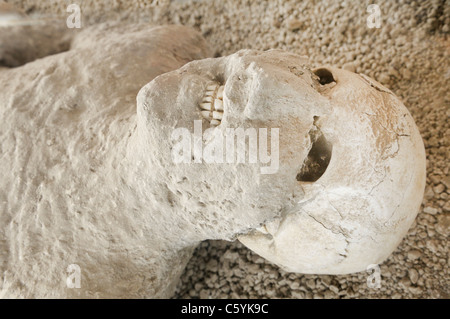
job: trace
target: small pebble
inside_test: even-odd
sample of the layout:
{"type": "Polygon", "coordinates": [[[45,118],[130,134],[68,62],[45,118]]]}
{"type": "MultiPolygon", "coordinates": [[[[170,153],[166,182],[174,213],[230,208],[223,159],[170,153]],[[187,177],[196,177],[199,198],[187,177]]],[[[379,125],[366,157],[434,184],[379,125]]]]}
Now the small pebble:
{"type": "Polygon", "coordinates": [[[439,185],[433,188],[433,191],[438,194],[442,193],[445,189],[445,186],[443,184],[439,184],[439,185]]]}
{"type": "Polygon", "coordinates": [[[418,274],[417,270],[416,270],[413,268],[411,268],[408,273],[409,274],[409,278],[413,284],[416,284],[419,278],[419,274],[418,274]]]}
{"type": "Polygon", "coordinates": [[[287,22],[287,26],[288,30],[293,31],[300,29],[303,25],[303,24],[300,20],[294,19],[292,19],[287,22]]]}
{"type": "Polygon", "coordinates": [[[408,259],[410,260],[414,260],[418,259],[421,255],[421,252],[417,250],[410,250],[407,254],[408,259]]]}
{"type": "Polygon", "coordinates": [[[356,72],[356,67],[354,63],[353,62],[349,62],[347,63],[346,63],[341,67],[345,70],[352,72],[356,72]]]}
{"type": "Polygon", "coordinates": [[[434,215],[439,211],[435,208],[430,206],[426,206],[423,210],[424,212],[428,214],[434,215]]]}

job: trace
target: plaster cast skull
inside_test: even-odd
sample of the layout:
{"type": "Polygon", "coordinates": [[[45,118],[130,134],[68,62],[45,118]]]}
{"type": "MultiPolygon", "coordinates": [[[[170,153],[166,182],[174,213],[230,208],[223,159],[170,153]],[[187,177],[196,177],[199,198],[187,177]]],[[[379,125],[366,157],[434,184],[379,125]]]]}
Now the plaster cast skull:
{"type": "MultiPolygon", "coordinates": [[[[425,179],[425,155],[420,135],[408,111],[390,91],[365,76],[329,67],[311,70],[307,58],[277,50],[263,52],[244,50],[229,56],[214,59],[201,36],[191,29],[179,26],[159,27],[103,24],[60,36],[70,43],[70,50],[16,67],[0,70],[0,175],[0,297],[169,297],[194,249],[201,241],[209,239],[239,240],[260,255],[289,271],[305,273],[346,273],[364,270],[369,264],[382,262],[398,244],[414,220],[421,201],[425,179]],[[232,128],[241,129],[257,142],[257,150],[245,148],[245,158],[232,157],[230,161],[208,161],[205,150],[212,149],[216,160],[223,136],[232,128]],[[71,289],[66,284],[68,267],[75,264],[82,270],[81,289],[71,289]],[[183,154],[181,163],[174,158],[184,137],[197,148],[183,154]]],[[[17,42],[0,32],[0,41],[7,54],[0,53],[0,61],[16,61],[17,42]]],[[[42,51],[32,56],[41,57],[42,51]]]]}
{"type": "Polygon", "coordinates": [[[200,224],[196,234],[209,238],[233,238],[237,233],[240,241],[257,253],[288,271],[321,274],[342,274],[366,270],[370,264],[380,263],[391,254],[411,225],[420,207],[425,181],[425,153],[420,135],[408,111],[393,93],[368,77],[330,67],[322,67],[311,71],[306,58],[276,50],[261,52],[244,50],[228,57],[191,62],[179,70],[160,76],[141,90],[138,99],[138,112],[142,119],[139,123],[149,141],[159,141],[158,166],[163,171],[168,187],[182,199],[192,194],[195,203],[175,201],[181,208],[197,204],[199,213],[207,218],[207,227],[200,224]],[[173,148],[172,141],[167,138],[176,127],[192,128],[194,121],[203,118],[203,129],[212,127],[204,140],[206,146],[219,136],[223,136],[228,128],[279,128],[279,169],[273,174],[261,175],[261,169],[265,164],[217,164],[205,163],[171,164],[169,151],[173,148]],[[220,94],[219,115],[214,118],[208,114],[214,102],[208,103],[215,83],[220,94]]]}

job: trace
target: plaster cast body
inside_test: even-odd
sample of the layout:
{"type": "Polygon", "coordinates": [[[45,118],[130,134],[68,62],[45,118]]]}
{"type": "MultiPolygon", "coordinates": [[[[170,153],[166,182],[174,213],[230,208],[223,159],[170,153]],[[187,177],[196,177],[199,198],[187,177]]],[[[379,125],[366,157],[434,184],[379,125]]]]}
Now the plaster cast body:
{"type": "Polygon", "coordinates": [[[177,220],[170,207],[166,188],[158,183],[158,179],[135,150],[141,142],[135,141],[136,129],[136,96],[140,88],[159,74],[175,69],[192,60],[208,57],[209,52],[203,39],[191,29],[180,27],[116,26],[103,25],[84,30],[73,39],[70,51],[41,59],[13,69],[5,69],[0,72],[0,120],[0,197],[0,297],[165,297],[171,295],[178,278],[191,254],[192,245],[184,244],[181,229],[188,221],[177,220]],[[67,266],[77,264],[81,269],[81,289],[69,289],[66,284],[67,266]]]}
{"type": "Polygon", "coordinates": [[[364,270],[367,264],[382,262],[399,243],[414,219],[420,204],[424,185],[424,151],[420,136],[408,111],[389,90],[361,76],[329,67],[336,85],[322,84],[303,57],[279,51],[242,51],[228,57],[187,62],[208,57],[210,53],[201,37],[190,29],[175,26],[151,28],[139,26],[117,27],[103,25],[78,33],[71,42],[70,51],[41,59],[13,69],[0,70],[0,115],[0,210],[0,297],[169,297],[195,246],[207,239],[239,240],[261,255],[290,271],[314,273],[345,273],[364,270]],[[273,174],[261,174],[262,163],[244,164],[173,163],[171,151],[176,143],[169,138],[174,129],[182,127],[192,131],[195,120],[202,120],[204,130],[209,129],[206,140],[211,141],[228,127],[280,128],[279,169],[273,174]],[[324,173],[315,181],[303,181],[298,177],[313,146],[312,132],[320,132],[330,146],[331,159],[324,173]],[[211,125],[198,106],[210,81],[223,85],[223,116],[218,126],[211,125]],[[81,289],[71,289],[66,286],[67,268],[71,264],[79,264],[82,274],[81,289]]]}

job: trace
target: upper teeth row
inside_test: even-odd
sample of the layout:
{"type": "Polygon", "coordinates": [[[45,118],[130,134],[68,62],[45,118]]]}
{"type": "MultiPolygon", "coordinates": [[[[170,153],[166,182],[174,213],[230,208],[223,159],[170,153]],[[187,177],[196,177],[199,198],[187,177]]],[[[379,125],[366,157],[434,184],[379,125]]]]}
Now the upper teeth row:
{"type": "Polygon", "coordinates": [[[200,104],[200,108],[202,109],[201,113],[204,118],[209,120],[211,125],[216,126],[220,124],[223,116],[223,96],[224,86],[214,82],[207,85],[206,92],[200,104]]]}

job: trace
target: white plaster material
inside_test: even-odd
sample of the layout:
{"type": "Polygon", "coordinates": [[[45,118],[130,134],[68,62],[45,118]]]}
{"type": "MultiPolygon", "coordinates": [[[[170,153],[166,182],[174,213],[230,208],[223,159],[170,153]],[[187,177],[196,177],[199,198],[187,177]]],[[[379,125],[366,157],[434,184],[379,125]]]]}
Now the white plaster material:
{"type": "Polygon", "coordinates": [[[283,211],[280,216],[267,223],[259,230],[239,237],[240,241],[259,254],[288,271],[313,274],[342,274],[363,271],[370,265],[382,263],[399,244],[416,217],[423,197],[425,182],[425,151],[419,132],[407,109],[393,93],[375,81],[365,76],[334,68],[327,68],[335,81],[331,89],[327,88],[323,94],[329,101],[330,112],[318,118],[316,125],[321,130],[332,149],[330,162],[324,174],[315,182],[300,182],[298,186],[305,193],[294,207],[283,211]]]}
{"type": "Polygon", "coordinates": [[[81,30],[72,41],[69,51],[39,59],[18,67],[0,70],[0,298],[66,297],[109,298],[167,297],[173,293],[173,289],[191,254],[192,247],[185,243],[183,236],[184,228],[188,229],[191,222],[172,214],[171,201],[175,196],[159,178],[159,172],[151,171],[151,154],[143,154],[138,150],[148,142],[139,140],[137,131],[136,96],[140,88],[160,74],[176,69],[190,61],[211,56],[201,35],[189,28],[179,26],[151,27],[145,25],[115,26],[105,24],[81,30]],[[80,265],[81,273],[81,288],[67,288],[66,281],[68,276],[67,267],[72,264],[80,265]]]}
{"type": "Polygon", "coordinates": [[[70,50],[0,72],[0,283],[0,297],[169,297],[194,249],[203,239],[239,240],[257,253],[289,271],[307,273],[346,273],[364,270],[368,264],[382,262],[399,243],[414,220],[421,202],[425,180],[425,157],[422,139],[408,111],[392,92],[367,77],[330,67],[311,70],[306,58],[278,50],[263,52],[245,50],[226,57],[212,59],[210,51],[199,34],[186,27],[116,26],[105,24],[78,32],[70,42],[70,50]],[[169,138],[174,129],[185,128],[192,133],[197,120],[202,120],[206,144],[211,143],[228,128],[279,128],[279,168],[272,174],[260,174],[266,163],[173,163],[171,152],[177,142],[169,138]],[[80,265],[81,288],[68,288],[66,268],[72,264],[80,265]]]}

